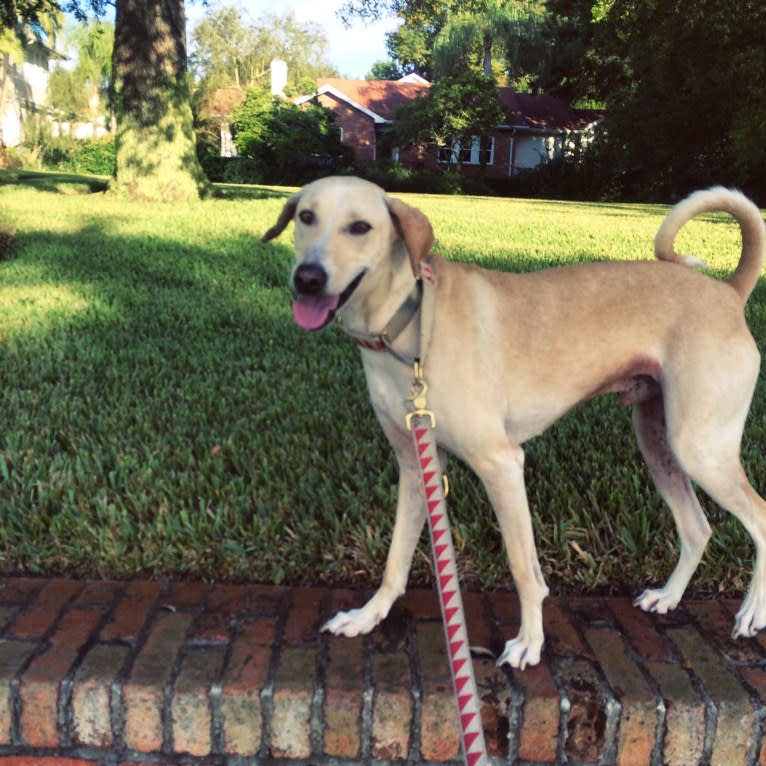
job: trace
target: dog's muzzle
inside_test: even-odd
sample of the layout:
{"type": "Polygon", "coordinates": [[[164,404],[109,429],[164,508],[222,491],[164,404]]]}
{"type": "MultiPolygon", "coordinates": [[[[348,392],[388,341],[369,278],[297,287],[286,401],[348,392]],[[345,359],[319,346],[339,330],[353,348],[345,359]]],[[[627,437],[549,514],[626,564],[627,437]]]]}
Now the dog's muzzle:
{"type": "Polygon", "coordinates": [[[318,330],[328,325],[357,288],[365,274],[365,269],[353,279],[342,292],[336,295],[325,295],[328,278],[327,274],[322,266],[314,263],[305,263],[298,266],[293,275],[292,281],[297,297],[293,304],[293,316],[297,324],[304,329],[311,330],[318,330]]]}

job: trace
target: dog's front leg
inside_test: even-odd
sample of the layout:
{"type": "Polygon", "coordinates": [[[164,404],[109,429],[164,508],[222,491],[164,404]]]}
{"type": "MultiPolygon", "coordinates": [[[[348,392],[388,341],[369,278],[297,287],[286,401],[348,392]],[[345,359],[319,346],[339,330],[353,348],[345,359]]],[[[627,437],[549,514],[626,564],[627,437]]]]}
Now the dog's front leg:
{"type": "Polygon", "coordinates": [[[386,617],[396,599],[404,593],[412,560],[426,517],[419,472],[413,455],[399,456],[399,468],[400,472],[395,523],[382,583],[376,593],[362,608],[338,613],[323,626],[323,630],[331,633],[350,637],[368,633],[386,617]]]}
{"type": "Polygon", "coordinates": [[[523,475],[524,455],[520,447],[505,443],[502,447],[486,455],[479,461],[472,461],[472,465],[482,480],[497,516],[515,584],[519,595],[521,608],[521,625],[517,637],[507,642],[504,651],[498,661],[498,665],[505,663],[520,669],[539,663],[544,642],[542,612],[542,602],[549,592],[538,562],[523,475]]]}

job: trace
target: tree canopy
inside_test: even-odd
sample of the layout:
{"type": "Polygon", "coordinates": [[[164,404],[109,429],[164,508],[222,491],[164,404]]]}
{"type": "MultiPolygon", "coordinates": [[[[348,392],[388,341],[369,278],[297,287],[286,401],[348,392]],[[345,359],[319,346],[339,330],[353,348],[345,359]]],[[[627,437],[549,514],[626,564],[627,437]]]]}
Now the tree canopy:
{"type": "Polygon", "coordinates": [[[313,91],[317,77],[338,75],[328,60],[329,41],[318,24],[298,22],[294,14],[266,14],[253,21],[248,21],[238,8],[227,6],[209,12],[192,30],[190,62],[199,86],[205,90],[229,86],[247,88],[268,84],[271,60],[282,59],[288,62],[288,92],[301,94],[313,91]]]}

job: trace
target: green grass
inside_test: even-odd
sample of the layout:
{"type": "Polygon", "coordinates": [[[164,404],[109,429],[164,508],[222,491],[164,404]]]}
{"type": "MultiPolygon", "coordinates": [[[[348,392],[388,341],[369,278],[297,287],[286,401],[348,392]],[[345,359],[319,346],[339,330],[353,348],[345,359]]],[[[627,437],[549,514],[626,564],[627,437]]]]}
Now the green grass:
{"type": "MultiPolygon", "coordinates": [[[[289,190],[221,188],[222,199],[173,206],[128,204],[91,192],[98,178],[0,175],[0,231],[13,233],[13,242],[0,261],[0,569],[12,572],[127,577],[138,575],[297,583],[374,585],[382,572],[392,525],[397,479],[394,458],[371,412],[357,350],[335,329],[308,335],[292,324],[286,280],[293,257],[288,233],[268,246],[258,236],[272,224],[289,190]]],[[[672,518],[652,487],[633,440],[628,412],[606,397],[585,406],[527,445],[527,479],[543,568],[552,585],[582,591],[597,589],[634,590],[667,577],[677,554],[672,518]]],[[[517,271],[588,259],[651,257],[652,240],[665,207],[414,196],[406,198],[430,215],[444,256],[517,271]]],[[[504,587],[510,578],[491,510],[476,478],[452,461],[450,507],[462,570],[468,583],[504,587]]],[[[753,548],[741,526],[707,503],[716,534],[692,587],[700,591],[741,591],[748,581],[753,548]]],[[[715,274],[728,274],[739,253],[739,231],[723,217],[709,216],[684,230],[678,246],[709,260],[715,274]]],[[[758,387],[742,455],[757,488],[766,491],[766,397],[758,387]]],[[[748,318],[759,344],[766,334],[766,292],[759,287],[748,306],[748,318]]],[[[429,581],[430,555],[424,543],[415,560],[412,582],[429,581]]]]}

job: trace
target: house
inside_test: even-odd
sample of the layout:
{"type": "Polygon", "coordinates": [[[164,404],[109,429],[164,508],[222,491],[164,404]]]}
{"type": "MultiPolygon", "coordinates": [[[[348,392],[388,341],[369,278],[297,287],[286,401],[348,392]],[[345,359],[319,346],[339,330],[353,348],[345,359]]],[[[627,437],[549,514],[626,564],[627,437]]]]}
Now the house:
{"type": "Polygon", "coordinates": [[[21,144],[24,139],[24,127],[34,122],[35,115],[43,115],[48,118],[47,98],[49,79],[49,62],[54,59],[67,58],[47,45],[37,33],[25,27],[20,35],[20,48],[24,57],[18,61],[10,52],[0,52],[0,144],[11,147],[21,144]]]}
{"type": "Polygon", "coordinates": [[[352,148],[357,161],[393,160],[406,166],[430,168],[460,163],[463,172],[471,173],[483,167],[484,174],[491,177],[509,176],[533,169],[542,163],[560,156],[565,149],[574,149],[588,140],[601,113],[594,110],[575,109],[563,100],[549,95],[521,94],[504,87],[499,89],[500,103],[507,120],[496,127],[488,145],[482,147],[477,136],[465,147],[457,143],[429,152],[425,146],[406,148],[393,145],[389,135],[397,107],[429,92],[430,82],[416,75],[410,75],[397,81],[328,79],[317,80],[317,93],[297,99],[298,104],[314,100],[337,113],[335,126],[340,130],[342,142],[352,148]]]}

